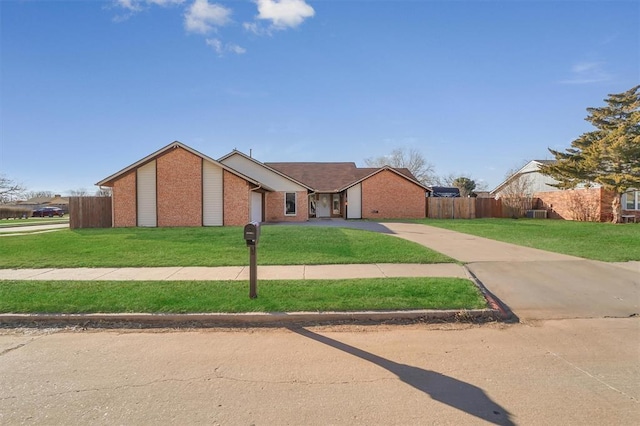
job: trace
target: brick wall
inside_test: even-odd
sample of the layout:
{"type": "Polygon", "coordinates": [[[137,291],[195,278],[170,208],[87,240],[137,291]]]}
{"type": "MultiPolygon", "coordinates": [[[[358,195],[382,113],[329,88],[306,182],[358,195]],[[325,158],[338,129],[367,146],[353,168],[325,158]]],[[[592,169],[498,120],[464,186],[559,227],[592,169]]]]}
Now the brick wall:
{"type": "Polygon", "coordinates": [[[270,192],[265,194],[265,221],[270,222],[293,222],[308,221],[308,197],[306,191],[298,191],[296,198],[297,202],[296,209],[296,215],[294,216],[285,215],[285,192],[270,192]]]}
{"type": "Polygon", "coordinates": [[[113,227],[133,227],[137,226],[137,209],[136,188],[136,171],[134,170],[122,176],[114,182],[112,195],[113,209],[113,227]]]}
{"type": "Polygon", "coordinates": [[[590,220],[603,222],[612,220],[612,210],[611,206],[615,193],[599,188],[594,188],[590,189],[581,189],[534,193],[534,197],[539,199],[536,208],[545,209],[548,211],[548,217],[554,219],[577,220],[589,221],[590,220]]]}
{"type": "Polygon", "coordinates": [[[201,158],[181,148],[174,148],[157,158],[157,205],[158,227],[189,226],[202,226],[202,162],[201,158]]]}
{"type": "Polygon", "coordinates": [[[224,205],[224,226],[238,226],[245,225],[250,219],[250,190],[249,183],[243,179],[225,170],[223,175],[224,185],[224,197],[223,201],[224,205]]]}
{"type": "Polygon", "coordinates": [[[367,219],[398,218],[424,218],[426,214],[426,201],[425,190],[419,186],[399,176],[395,173],[388,170],[384,170],[374,175],[362,182],[362,218],[367,219]]]}

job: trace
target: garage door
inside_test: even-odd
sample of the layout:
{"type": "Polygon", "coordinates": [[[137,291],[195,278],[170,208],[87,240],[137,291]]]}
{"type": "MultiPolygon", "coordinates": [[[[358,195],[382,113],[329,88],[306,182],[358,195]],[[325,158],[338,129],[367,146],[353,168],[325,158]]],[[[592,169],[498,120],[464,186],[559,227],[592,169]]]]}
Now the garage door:
{"type": "Polygon", "coordinates": [[[361,219],[362,203],[362,197],[361,184],[357,184],[347,190],[347,219],[361,219]]]}
{"type": "Polygon", "coordinates": [[[223,226],[223,169],[216,165],[204,160],[203,167],[203,226],[223,226]]]}
{"type": "Polygon", "coordinates": [[[263,222],[262,211],[262,202],[263,194],[256,192],[251,192],[251,222],[263,222]]]}
{"type": "Polygon", "coordinates": [[[137,169],[137,222],[140,227],[157,227],[156,178],[156,162],[153,161],[137,169]]]}

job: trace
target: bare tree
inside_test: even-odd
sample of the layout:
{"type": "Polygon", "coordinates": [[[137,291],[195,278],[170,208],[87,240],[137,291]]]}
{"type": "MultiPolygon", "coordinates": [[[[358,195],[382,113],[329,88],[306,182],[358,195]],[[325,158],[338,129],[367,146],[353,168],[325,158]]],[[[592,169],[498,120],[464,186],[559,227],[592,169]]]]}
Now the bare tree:
{"type": "Polygon", "coordinates": [[[90,195],[88,190],[85,188],[79,188],[77,189],[69,190],[69,195],[75,197],[85,197],[90,195]]]}
{"type": "Polygon", "coordinates": [[[524,216],[526,211],[532,208],[533,200],[532,179],[530,175],[515,175],[516,170],[513,170],[507,173],[508,177],[514,175],[513,179],[500,191],[500,198],[502,199],[503,205],[507,208],[508,216],[516,218],[524,216]]]}
{"type": "Polygon", "coordinates": [[[437,179],[434,166],[426,161],[425,157],[417,149],[396,148],[388,155],[370,158],[365,159],[365,164],[369,167],[379,167],[388,166],[396,168],[407,168],[415,177],[419,181],[423,184],[428,186],[437,183],[437,179]]]}
{"type": "Polygon", "coordinates": [[[101,187],[96,191],[95,195],[98,196],[107,197],[111,197],[112,195],[112,188],[108,187],[101,187]]]}
{"type": "Polygon", "coordinates": [[[20,198],[23,194],[26,188],[22,185],[7,177],[3,174],[0,174],[0,204],[4,204],[9,203],[15,201],[20,198]]]}
{"type": "Polygon", "coordinates": [[[54,197],[54,193],[52,191],[48,191],[44,190],[45,191],[29,191],[23,194],[27,198],[25,199],[37,198],[41,198],[39,197],[46,198],[52,198],[54,197]]]}

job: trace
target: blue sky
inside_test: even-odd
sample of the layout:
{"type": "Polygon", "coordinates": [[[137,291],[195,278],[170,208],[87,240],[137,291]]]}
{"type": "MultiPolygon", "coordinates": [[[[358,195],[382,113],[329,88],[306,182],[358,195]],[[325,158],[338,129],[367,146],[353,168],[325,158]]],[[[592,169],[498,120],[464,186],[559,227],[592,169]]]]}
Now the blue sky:
{"type": "Polygon", "coordinates": [[[262,161],[353,161],[362,166],[366,158],[386,155],[399,146],[420,151],[440,174],[468,175],[492,188],[501,182],[506,171],[530,159],[549,158],[547,147],[562,149],[591,126],[584,120],[587,107],[600,106],[607,94],[624,92],[640,82],[640,1],[347,1],[259,0],[255,1],[173,0],[127,0],[113,1],[1,0],[0,5],[0,172],[34,190],[50,190],[61,194],[80,187],[95,191],[93,184],[176,139],[216,159],[236,148],[262,161]]]}

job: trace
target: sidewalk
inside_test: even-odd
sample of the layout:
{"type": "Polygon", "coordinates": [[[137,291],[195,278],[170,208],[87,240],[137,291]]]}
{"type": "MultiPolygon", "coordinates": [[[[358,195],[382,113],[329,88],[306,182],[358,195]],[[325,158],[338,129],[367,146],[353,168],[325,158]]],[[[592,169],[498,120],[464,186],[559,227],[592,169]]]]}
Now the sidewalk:
{"type": "MultiPolygon", "coordinates": [[[[249,266],[230,266],[228,267],[168,267],[146,268],[94,268],[0,269],[0,280],[52,280],[73,281],[77,280],[130,281],[153,280],[185,281],[202,280],[249,280],[249,266]]],[[[345,264],[341,265],[298,265],[276,266],[258,266],[258,280],[278,280],[283,279],[296,280],[369,278],[410,277],[449,277],[468,278],[465,268],[458,264],[345,264]]]]}

